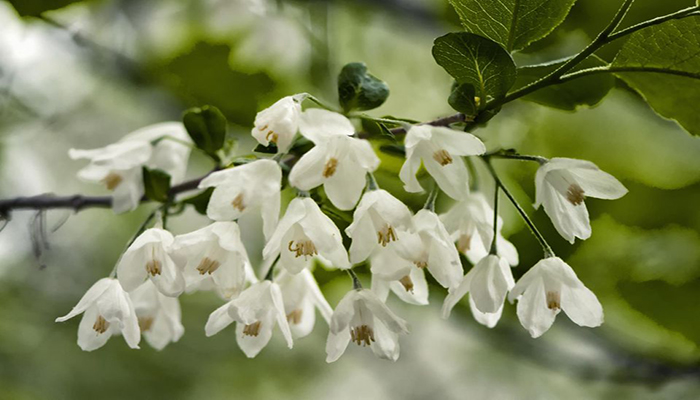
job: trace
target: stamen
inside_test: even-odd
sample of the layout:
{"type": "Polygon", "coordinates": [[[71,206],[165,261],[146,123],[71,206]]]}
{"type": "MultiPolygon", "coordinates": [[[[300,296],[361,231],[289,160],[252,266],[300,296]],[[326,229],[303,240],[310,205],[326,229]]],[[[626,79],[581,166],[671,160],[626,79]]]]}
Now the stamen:
{"type": "Polygon", "coordinates": [[[546,293],[546,297],[547,307],[552,310],[558,310],[562,307],[559,306],[561,301],[560,292],[556,291],[549,291],[546,293]]]}
{"type": "Polygon", "coordinates": [[[472,235],[462,234],[459,238],[457,242],[457,248],[461,253],[465,253],[470,250],[471,246],[471,243],[472,235]]]}
{"type": "Polygon", "coordinates": [[[162,270],[162,267],[160,261],[153,259],[146,264],[146,271],[152,276],[160,275],[162,270]]]}
{"type": "Polygon", "coordinates": [[[566,194],[568,200],[571,204],[576,205],[582,204],[585,198],[584,191],[579,185],[574,183],[570,185],[566,194]]]}
{"type": "Polygon", "coordinates": [[[403,286],[407,292],[409,292],[413,293],[414,284],[413,283],[409,275],[405,275],[407,276],[402,277],[399,281],[403,286]]]}
{"type": "Polygon", "coordinates": [[[93,330],[97,332],[98,334],[102,334],[106,332],[108,329],[110,325],[110,323],[105,320],[101,315],[99,315],[96,320],[93,326],[93,330]]]}
{"type": "Polygon", "coordinates": [[[419,268],[423,269],[427,267],[427,261],[414,261],[414,264],[419,268]]]}
{"type": "Polygon", "coordinates": [[[108,190],[112,191],[113,190],[123,181],[123,179],[121,175],[111,172],[104,178],[103,178],[101,182],[105,184],[108,190]]]}
{"type": "Polygon", "coordinates": [[[296,325],[300,323],[303,311],[302,309],[295,309],[287,315],[287,319],[289,323],[296,325]]]}
{"type": "Polygon", "coordinates": [[[154,321],[154,317],[139,317],[138,320],[138,324],[142,333],[150,330],[154,321]]]}
{"type": "Polygon", "coordinates": [[[453,160],[450,154],[446,150],[442,149],[439,150],[435,152],[434,151],[433,157],[441,166],[445,166],[452,163],[454,161],[453,160]]]}
{"type": "Polygon", "coordinates": [[[298,242],[290,241],[288,245],[288,251],[295,253],[296,258],[304,256],[306,260],[307,257],[312,257],[318,254],[317,250],[314,243],[310,240],[304,240],[306,241],[298,242]]]}
{"type": "Polygon", "coordinates": [[[196,269],[202,275],[207,273],[211,275],[214,272],[221,266],[220,262],[211,259],[205,256],[200,262],[196,269]]]}
{"type": "Polygon", "coordinates": [[[338,163],[338,160],[335,158],[330,158],[326,163],[323,170],[323,174],[322,172],[324,178],[328,178],[334,175],[336,171],[338,163]]]}
{"type": "MultiPolygon", "coordinates": [[[[279,138],[278,134],[271,130],[266,134],[266,140],[267,140],[272,143],[277,143],[277,142],[279,138]]],[[[267,127],[268,126],[264,127],[267,128],[267,127]]]]}
{"type": "Polygon", "coordinates": [[[257,321],[253,323],[245,326],[243,330],[244,337],[245,336],[251,336],[256,337],[258,336],[260,331],[261,323],[260,321],[257,321]]]}
{"type": "Polygon", "coordinates": [[[234,199],[231,204],[232,204],[233,208],[237,209],[238,211],[242,212],[244,211],[246,207],[243,201],[243,195],[244,194],[240,193],[234,199]]]}
{"type": "Polygon", "coordinates": [[[386,247],[388,243],[398,240],[395,232],[392,226],[387,224],[379,231],[377,231],[378,239],[378,243],[385,247],[386,247]]]}
{"type": "Polygon", "coordinates": [[[371,342],[375,342],[374,334],[373,329],[366,325],[360,325],[362,326],[351,328],[350,331],[351,337],[351,341],[358,345],[370,346],[371,342]]]}

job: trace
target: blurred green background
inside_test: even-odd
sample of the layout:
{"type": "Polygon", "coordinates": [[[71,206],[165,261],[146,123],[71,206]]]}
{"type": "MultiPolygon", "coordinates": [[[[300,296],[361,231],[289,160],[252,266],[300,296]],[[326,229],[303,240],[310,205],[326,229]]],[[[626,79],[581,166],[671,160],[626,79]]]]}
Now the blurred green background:
{"type": "MultiPolygon", "coordinates": [[[[0,235],[0,399],[217,399],[240,398],[299,399],[466,399],[698,399],[700,390],[700,140],[658,116],[634,93],[620,83],[597,108],[563,112],[524,102],[509,104],[489,125],[473,131],[491,148],[517,148],[521,153],[589,159],[629,187],[629,194],[617,201],[588,200],[594,236],[572,246],[559,237],[542,210],[533,213],[535,221],[561,257],[568,261],[605,307],[605,325],[595,330],[577,327],[561,314],[551,331],[535,341],[519,326],[513,306],[506,306],[503,319],[493,331],[477,324],[463,305],[447,322],[438,317],[444,291],[432,286],[431,306],[414,308],[390,296],[389,305],[411,323],[411,334],[401,339],[402,355],[396,364],[378,360],[369,351],[351,347],[337,363],[326,365],[324,346],[328,328],[319,319],[314,333],[288,350],[277,335],[256,359],[248,360],[237,347],[232,328],[206,339],[203,324],[221,301],[210,292],[181,296],[185,337],[158,353],[143,343],[140,351],[131,350],[116,336],[101,350],[84,354],[76,344],[78,318],[59,325],[52,321],[67,312],[93,282],[109,273],[125,245],[153,204],[121,217],[101,208],[79,212],[53,211],[47,214],[48,228],[67,221],[47,236],[49,246],[37,245],[32,212],[17,212],[0,235]]],[[[388,102],[373,113],[425,120],[454,113],[446,103],[451,83],[447,74],[434,63],[430,52],[434,38],[460,27],[446,0],[304,1],[224,0],[129,0],[61,1],[22,0],[0,3],[0,198],[41,194],[104,194],[102,188],[79,183],[74,174],[83,164],[69,161],[67,149],[101,147],[146,124],[177,119],[187,107],[211,103],[226,113],[244,155],[254,146],[248,135],[255,113],[285,95],[306,91],[333,103],[336,73],[346,62],[363,61],[392,88],[388,102]]],[[[520,66],[573,54],[604,26],[620,1],[579,0],[565,24],[516,59],[520,66]]],[[[541,251],[509,205],[502,206],[506,233],[520,250],[521,264],[514,271],[517,278],[541,257],[541,251]]],[[[534,199],[534,166],[503,160],[496,167],[529,213],[534,199]]],[[[624,26],[693,5],[692,0],[637,0],[624,26]]],[[[401,159],[383,154],[379,183],[411,204],[420,205],[420,196],[406,196],[396,178],[401,159]]],[[[324,272],[317,275],[332,307],[351,286],[345,274],[324,272]]],[[[175,234],[203,226],[207,220],[191,211],[171,223],[175,234]]],[[[253,260],[259,259],[261,239],[254,221],[243,227],[253,260]]],[[[196,177],[212,167],[206,158],[194,153],[188,175],[196,177]]],[[[614,44],[599,54],[610,60],[616,48],[614,44]]]]}

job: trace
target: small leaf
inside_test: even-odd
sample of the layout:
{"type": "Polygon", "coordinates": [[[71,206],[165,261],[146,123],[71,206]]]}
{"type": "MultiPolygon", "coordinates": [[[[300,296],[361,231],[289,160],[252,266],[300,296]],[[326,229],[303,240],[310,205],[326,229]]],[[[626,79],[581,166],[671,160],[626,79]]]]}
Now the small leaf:
{"type": "Polygon", "coordinates": [[[353,110],[368,110],[376,108],[383,104],[389,96],[389,88],[387,84],[369,73],[365,64],[356,62],[345,65],[342,69],[338,77],[338,94],[340,104],[346,112],[353,110]]]}
{"type": "Polygon", "coordinates": [[[169,174],[162,170],[158,169],[150,169],[144,166],[142,169],[145,194],[148,199],[163,203],[168,201],[171,182],[171,178],[169,174]]]}
{"type": "Polygon", "coordinates": [[[384,123],[368,118],[361,118],[362,129],[372,136],[377,136],[379,135],[384,136],[393,141],[396,141],[396,137],[384,123]]]}
{"type": "Polygon", "coordinates": [[[206,213],[209,201],[215,188],[211,187],[196,195],[183,200],[183,203],[186,204],[192,205],[197,212],[202,215],[206,215],[206,213]]]}
{"type": "MultiPolygon", "coordinates": [[[[565,110],[574,110],[580,106],[593,106],[597,104],[607,95],[614,85],[616,79],[610,74],[597,74],[572,80],[568,82],[543,88],[523,97],[523,99],[554,108],[565,110]]],[[[543,77],[562,65],[565,61],[556,62],[518,68],[516,84],[513,86],[517,89],[543,77]]],[[[581,62],[572,72],[583,69],[608,65],[602,60],[594,55],[581,62]]]]}
{"type": "Polygon", "coordinates": [[[615,74],[641,94],[656,112],[664,117],[676,120],[687,130],[694,135],[700,135],[700,114],[697,109],[700,102],[700,16],[693,16],[677,20],[673,20],[635,32],[623,46],[612,63],[612,68],[646,69],[646,72],[620,72],[615,74]],[[659,72],[649,72],[650,69],[659,72]]]}
{"type": "Polygon", "coordinates": [[[406,153],[404,145],[394,144],[390,144],[388,145],[384,145],[380,146],[380,151],[386,154],[394,155],[402,157],[405,157],[406,153]]]}
{"type": "Polygon", "coordinates": [[[459,16],[466,31],[477,34],[495,41],[509,51],[513,51],[523,49],[531,43],[543,38],[553,31],[567,16],[575,0],[501,0],[497,1],[475,0],[449,0],[459,16]]]}
{"type": "Polygon", "coordinates": [[[265,146],[261,144],[259,144],[255,147],[253,151],[258,153],[269,154],[276,154],[278,151],[277,147],[275,143],[270,142],[268,146],[265,146]]]}
{"type": "Polygon", "coordinates": [[[448,99],[449,105],[455,110],[469,116],[477,115],[478,107],[475,96],[475,90],[473,84],[459,84],[455,82],[453,85],[451,93],[448,99]]]}
{"type": "Polygon", "coordinates": [[[43,12],[55,10],[62,8],[74,3],[80,2],[82,0],[54,0],[50,1],[42,0],[10,0],[9,2],[15,9],[20,16],[40,16],[43,12]]]}
{"type": "Polygon", "coordinates": [[[205,152],[217,161],[220,159],[216,153],[223,147],[226,138],[227,124],[226,117],[222,114],[218,108],[211,106],[203,106],[200,108],[192,108],[186,111],[183,117],[183,122],[189,134],[196,146],[205,152]]]}
{"type": "Polygon", "coordinates": [[[515,82],[516,74],[516,68],[512,58],[498,43],[474,34],[461,32],[459,33],[450,33],[436,39],[432,50],[433,56],[438,64],[444,68],[459,84],[471,84],[474,88],[483,105],[490,98],[497,98],[505,95],[515,82]]]}

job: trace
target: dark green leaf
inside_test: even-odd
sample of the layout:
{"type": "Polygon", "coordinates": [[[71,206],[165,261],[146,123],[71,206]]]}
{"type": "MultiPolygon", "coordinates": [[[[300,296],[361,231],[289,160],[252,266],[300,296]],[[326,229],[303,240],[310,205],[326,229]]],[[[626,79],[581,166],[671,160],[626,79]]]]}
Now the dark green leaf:
{"type": "Polygon", "coordinates": [[[338,77],[338,91],[339,101],[341,105],[346,112],[352,110],[367,110],[377,108],[385,102],[389,95],[389,86],[383,81],[370,74],[367,70],[367,66],[363,63],[349,63],[343,67],[338,77]]]}
{"type": "Polygon", "coordinates": [[[258,153],[269,154],[276,154],[278,150],[276,144],[274,143],[270,142],[268,146],[265,146],[261,144],[259,144],[255,147],[253,151],[258,153]]]}
{"type": "Polygon", "coordinates": [[[458,14],[466,31],[486,37],[500,44],[509,51],[519,50],[524,48],[529,44],[546,36],[565,19],[575,0],[449,0],[458,14]]]}
{"type": "Polygon", "coordinates": [[[396,137],[395,136],[384,123],[376,121],[372,119],[368,118],[361,118],[362,129],[370,135],[375,137],[378,136],[385,136],[391,140],[396,141],[396,137]]]}
{"type": "Polygon", "coordinates": [[[189,134],[196,146],[218,161],[217,151],[223,147],[226,136],[227,125],[227,121],[224,115],[220,112],[218,108],[211,106],[204,106],[200,108],[192,108],[186,111],[183,117],[183,122],[189,134]]]}
{"type": "Polygon", "coordinates": [[[482,105],[490,98],[497,98],[505,95],[514,83],[516,76],[516,68],[512,58],[500,45],[490,40],[474,34],[461,32],[459,33],[450,33],[435,40],[432,52],[437,63],[441,66],[460,84],[472,84],[476,90],[476,94],[482,105]]]}
{"type": "Polygon", "coordinates": [[[208,206],[209,201],[214,189],[210,187],[200,193],[196,195],[183,200],[183,203],[192,205],[199,214],[206,215],[206,211],[208,206]]]}
{"type": "Polygon", "coordinates": [[[380,151],[387,154],[396,155],[404,158],[406,153],[404,145],[392,144],[390,145],[384,145],[380,146],[380,151]]]}
{"type": "Polygon", "coordinates": [[[452,88],[452,90],[448,100],[449,105],[454,109],[468,116],[473,116],[477,114],[478,106],[475,99],[475,90],[473,84],[459,84],[455,83],[452,88]]]}
{"type": "Polygon", "coordinates": [[[616,74],[642,95],[658,114],[677,121],[687,130],[694,135],[700,135],[700,113],[697,108],[700,103],[700,15],[677,20],[673,20],[635,32],[624,45],[612,63],[612,68],[651,69],[658,72],[621,72],[616,74]]]}
{"type": "Polygon", "coordinates": [[[20,16],[38,16],[47,11],[56,10],[80,1],[82,0],[53,0],[49,1],[45,0],[10,0],[9,2],[15,9],[20,16]]]}
{"type": "MultiPolygon", "coordinates": [[[[580,106],[594,106],[602,100],[614,86],[615,80],[611,74],[598,74],[572,80],[563,84],[553,85],[536,91],[522,98],[546,106],[566,110],[574,110],[580,106]]],[[[514,88],[520,88],[543,77],[562,65],[565,61],[518,68],[517,80],[514,88]]],[[[595,56],[590,56],[578,65],[572,72],[583,69],[608,65],[604,61],[595,56]]]]}
{"type": "Polygon", "coordinates": [[[162,203],[168,201],[171,182],[171,178],[169,174],[159,169],[150,169],[144,166],[142,169],[145,194],[148,199],[162,203]]]}

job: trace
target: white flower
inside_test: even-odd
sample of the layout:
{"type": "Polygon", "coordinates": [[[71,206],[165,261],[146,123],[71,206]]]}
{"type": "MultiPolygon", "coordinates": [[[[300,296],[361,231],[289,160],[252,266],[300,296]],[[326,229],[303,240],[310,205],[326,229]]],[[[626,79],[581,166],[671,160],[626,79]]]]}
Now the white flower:
{"type": "Polygon", "coordinates": [[[560,235],[573,244],[576,237],[584,240],[590,237],[591,229],[588,212],[584,202],[585,197],[591,197],[603,199],[617,199],[627,194],[627,189],[613,176],[601,170],[594,164],[588,161],[564,158],[553,158],[538,169],[535,180],[536,190],[536,198],[535,209],[542,204],[544,208],[560,235]]]}
{"type": "Polygon", "coordinates": [[[199,188],[214,187],[207,209],[207,216],[216,221],[230,221],[238,218],[245,213],[254,210],[261,210],[265,236],[268,237],[272,232],[277,224],[280,210],[280,196],[282,173],[278,164],[271,160],[259,160],[229,169],[212,173],[199,183],[199,188]]]}
{"type": "Polygon", "coordinates": [[[271,143],[276,143],[279,153],[286,153],[290,146],[297,132],[298,128],[301,111],[300,99],[299,95],[283,97],[266,109],[259,112],[256,116],[251,134],[262,146],[267,146],[271,143]]]}
{"type": "MultiPolygon", "coordinates": [[[[477,264],[480,260],[488,255],[493,238],[493,222],[494,212],[483,194],[478,192],[469,194],[465,199],[453,205],[451,209],[440,217],[449,233],[457,243],[458,250],[464,254],[472,264],[477,264]]],[[[516,266],[519,262],[518,249],[501,235],[503,222],[499,215],[497,233],[497,254],[505,258],[511,266],[516,266]]]]}
{"type": "Polygon", "coordinates": [[[427,125],[417,125],[410,128],[405,137],[406,160],[401,169],[399,176],[404,184],[404,189],[409,192],[421,192],[423,189],[416,177],[418,170],[422,164],[438,185],[446,194],[456,200],[462,200],[469,192],[468,171],[461,156],[467,156],[483,154],[486,150],[484,144],[472,134],[459,132],[443,127],[435,127],[427,125]]]}
{"type": "Polygon", "coordinates": [[[283,267],[293,274],[300,272],[306,266],[309,259],[316,256],[323,257],[338,268],[345,269],[350,267],[346,250],[343,245],[340,232],[334,223],[325,215],[311,198],[301,198],[297,197],[291,201],[283,217],[263,250],[264,259],[269,260],[281,255],[280,262],[283,267]]]}
{"type": "Polygon", "coordinates": [[[416,305],[428,305],[428,284],[423,269],[418,267],[412,262],[401,257],[391,248],[382,248],[375,251],[370,259],[372,276],[372,289],[382,301],[386,301],[390,290],[398,297],[405,302],[416,305]]]}
{"type": "Polygon", "coordinates": [[[549,329],[553,323],[557,314],[563,310],[572,321],[580,326],[591,327],[600,326],[603,322],[603,309],[595,294],[583,285],[569,265],[557,257],[550,257],[540,261],[523,275],[509,294],[509,300],[518,299],[517,314],[521,323],[529,332],[533,338],[539,337],[549,329]]]}
{"type": "Polygon", "coordinates": [[[333,311],[320,290],[317,283],[309,269],[304,269],[298,274],[294,275],[290,274],[283,270],[275,277],[274,281],[279,285],[282,295],[286,316],[292,332],[296,338],[301,338],[307,336],[313,329],[315,322],[315,309],[317,308],[328,325],[333,311]]]}
{"type": "Polygon", "coordinates": [[[279,286],[275,283],[267,280],[253,284],[238,297],[213,312],[210,316],[205,327],[205,332],[208,337],[217,333],[235,321],[236,325],[236,337],[238,345],[248,358],[253,358],[265,347],[270,340],[275,323],[278,325],[290,349],[294,346],[292,336],[285,312],[282,296],[279,286]]]}
{"type": "Polygon", "coordinates": [[[118,263],[117,268],[117,276],[121,285],[127,292],[131,292],[141,285],[147,279],[151,279],[160,292],[167,296],[174,297],[182,293],[185,287],[185,282],[181,271],[172,259],[170,253],[174,240],[171,232],[158,228],[150,228],[139,235],[124,253],[118,263]]]}
{"type": "Polygon", "coordinates": [[[140,335],[137,317],[131,301],[117,280],[110,278],[103,278],[96,282],[85,294],[74,308],[66,315],[56,319],[56,322],[63,322],[79,314],[84,313],[78,329],[78,344],[83,351],[91,351],[102,347],[112,335],[121,333],[130,348],[139,349],[140,335]]]}
{"type": "Polygon", "coordinates": [[[353,264],[359,263],[367,259],[374,250],[380,247],[385,247],[389,244],[400,239],[403,233],[411,227],[411,212],[405,204],[383,189],[367,191],[363,196],[354,213],[352,224],[347,227],[345,231],[348,237],[353,239],[349,250],[350,260],[353,264]]]}
{"type": "Polygon", "coordinates": [[[398,359],[400,350],[398,339],[398,334],[408,334],[407,322],[395,315],[372,291],[365,289],[354,289],[347,293],[339,303],[336,308],[331,319],[330,329],[326,346],[327,362],[334,362],[344,353],[350,340],[360,346],[369,346],[377,357],[394,361],[398,359]]]}
{"type": "Polygon", "coordinates": [[[215,289],[224,299],[229,299],[238,295],[244,289],[246,278],[254,279],[246,250],[240,238],[240,230],[236,222],[215,222],[205,227],[189,233],[177,236],[173,248],[173,255],[184,276],[187,292],[215,289]]]}
{"type": "Polygon", "coordinates": [[[302,190],[309,190],[322,185],[330,201],[341,210],[349,210],[353,208],[359,199],[366,183],[366,174],[377,169],[380,162],[368,141],[351,137],[354,133],[354,128],[349,120],[340,114],[320,109],[311,109],[303,112],[300,127],[301,133],[316,145],[302,157],[293,167],[289,176],[289,181],[291,185],[302,190]]]}
{"type": "Polygon", "coordinates": [[[442,313],[444,318],[448,318],[452,309],[468,292],[470,295],[470,305],[476,320],[489,327],[493,327],[500,318],[507,293],[515,284],[510,267],[504,258],[494,255],[487,255],[468,272],[459,286],[450,289],[443,304],[442,313]]]}
{"type": "Polygon", "coordinates": [[[420,268],[427,268],[440,285],[447,288],[455,287],[461,282],[463,271],[458,252],[449,234],[437,215],[432,211],[424,209],[414,215],[413,220],[415,235],[408,235],[397,244],[396,249],[401,256],[411,261],[420,268]]]}
{"type": "Polygon", "coordinates": [[[183,179],[186,170],[190,149],[188,145],[165,139],[160,141],[154,146],[152,142],[167,136],[182,142],[191,143],[190,139],[182,124],[178,122],[167,122],[144,127],[127,135],[118,142],[105,147],[91,150],[70,149],[69,153],[70,159],[90,159],[90,164],[78,172],[78,177],[85,181],[104,184],[109,190],[114,192],[112,207],[115,213],[120,213],[136,209],[144,194],[142,167],[147,166],[153,169],[160,169],[171,175],[172,183],[177,183],[183,179]]]}
{"type": "Polygon", "coordinates": [[[151,281],[146,281],[145,283],[129,294],[131,300],[137,316],[140,330],[149,344],[157,350],[162,350],[167,344],[177,342],[185,332],[181,322],[181,311],[179,302],[177,298],[163,296],[151,281]]]}

